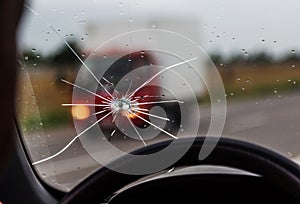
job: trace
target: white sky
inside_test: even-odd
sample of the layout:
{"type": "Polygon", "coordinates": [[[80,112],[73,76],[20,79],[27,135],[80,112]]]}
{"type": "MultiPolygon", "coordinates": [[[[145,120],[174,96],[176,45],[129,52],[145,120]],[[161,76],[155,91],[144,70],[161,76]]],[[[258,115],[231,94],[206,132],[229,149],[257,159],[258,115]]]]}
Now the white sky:
{"type": "MultiPolygon", "coordinates": [[[[183,19],[188,18],[195,19],[199,22],[197,25],[199,32],[199,42],[204,49],[208,52],[217,51],[224,53],[241,52],[243,48],[250,53],[256,50],[264,49],[278,56],[282,54],[287,54],[291,49],[300,50],[300,31],[298,21],[300,18],[300,4],[299,0],[253,0],[249,1],[235,0],[186,0],[182,1],[168,0],[126,0],[122,1],[110,0],[69,0],[65,1],[59,0],[33,0],[29,5],[43,17],[48,23],[52,24],[55,28],[60,29],[63,34],[73,33],[77,38],[84,37],[86,26],[91,23],[106,26],[103,26],[103,30],[110,30],[109,22],[129,22],[122,20],[127,19],[155,18],[159,19],[168,18],[183,19]],[[81,21],[87,21],[83,24],[81,21]]],[[[40,49],[45,53],[62,42],[56,37],[52,36],[48,37],[52,44],[45,46],[45,32],[50,29],[46,24],[37,19],[33,23],[31,18],[24,18],[25,22],[20,32],[20,37],[21,47],[35,48],[40,49]]]]}

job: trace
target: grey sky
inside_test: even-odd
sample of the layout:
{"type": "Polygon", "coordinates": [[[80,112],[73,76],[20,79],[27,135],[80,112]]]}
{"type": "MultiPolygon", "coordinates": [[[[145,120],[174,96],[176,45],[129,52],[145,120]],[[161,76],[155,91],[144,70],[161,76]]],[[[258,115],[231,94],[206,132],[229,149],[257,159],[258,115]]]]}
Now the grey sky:
{"type": "MultiPolygon", "coordinates": [[[[91,24],[105,25],[102,30],[107,30],[111,29],[109,23],[118,21],[130,24],[127,20],[131,19],[135,20],[149,18],[154,18],[161,19],[165,18],[186,19],[195,19],[199,22],[197,25],[199,32],[199,43],[207,52],[216,51],[224,53],[241,52],[243,48],[250,53],[256,50],[264,49],[278,56],[282,54],[287,54],[292,48],[296,50],[300,48],[300,29],[298,29],[298,19],[300,19],[300,2],[296,0],[274,1],[276,0],[253,0],[249,1],[233,0],[187,0],[183,1],[161,0],[130,0],[126,1],[106,0],[70,0],[66,1],[56,0],[49,1],[45,0],[35,0],[31,2],[30,6],[57,29],[60,29],[63,34],[73,33],[78,38],[84,38],[86,27],[91,24]]],[[[21,47],[25,46],[40,49],[44,52],[62,42],[57,37],[53,36],[45,37],[45,32],[50,29],[43,23],[36,19],[33,23],[31,18],[24,19],[30,23],[24,23],[20,32],[21,40],[21,47]],[[49,43],[50,40],[52,45],[46,45],[44,41],[46,37],[49,43]]]]}

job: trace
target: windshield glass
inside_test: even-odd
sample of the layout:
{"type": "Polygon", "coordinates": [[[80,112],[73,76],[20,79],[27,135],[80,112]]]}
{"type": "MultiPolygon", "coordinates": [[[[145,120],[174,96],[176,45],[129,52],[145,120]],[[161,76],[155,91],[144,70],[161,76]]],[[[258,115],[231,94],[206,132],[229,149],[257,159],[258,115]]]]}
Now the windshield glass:
{"type": "Polygon", "coordinates": [[[25,5],[23,20],[18,36],[19,48],[18,62],[20,66],[19,75],[16,116],[19,130],[32,164],[41,178],[49,185],[63,191],[69,191],[94,171],[123,155],[136,149],[164,140],[199,136],[230,137],[263,145],[297,161],[299,153],[299,103],[300,64],[297,23],[299,3],[291,0],[276,2],[269,0],[260,1],[214,0],[209,1],[189,0],[185,1],[107,0],[69,0],[59,1],[33,0],[25,5]]]}

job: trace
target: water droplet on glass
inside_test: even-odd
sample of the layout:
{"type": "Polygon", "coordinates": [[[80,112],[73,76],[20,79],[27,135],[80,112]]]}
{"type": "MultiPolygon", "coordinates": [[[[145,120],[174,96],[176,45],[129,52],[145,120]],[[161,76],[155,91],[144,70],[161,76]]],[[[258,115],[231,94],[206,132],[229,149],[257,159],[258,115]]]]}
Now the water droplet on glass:
{"type": "Polygon", "coordinates": [[[273,91],[275,94],[279,92],[276,90],[273,91]]]}
{"type": "Polygon", "coordinates": [[[292,53],[294,54],[296,51],[295,50],[291,50],[292,53]]]}
{"type": "Polygon", "coordinates": [[[133,19],[129,19],[129,22],[133,22],[134,20],[133,19]]]}
{"type": "Polygon", "coordinates": [[[287,154],[289,157],[293,157],[293,154],[290,152],[287,153],[287,154]]]}
{"type": "Polygon", "coordinates": [[[153,23],[152,28],[156,28],[156,25],[154,24],[153,23]]]}
{"type": "Polygon", "coordinates": [[[43,126],[43,123],[42,122],[38,123],[41,125],[39,126],[43,126]]]}
{"type": "Polygon", "coordinates": [[[24,59],[27,60],[30,58],[27,56],[25,56],[24,59]]]}
{"type": "Polygon", "coordinates": [[[294,68],[297,66],[293,65],[290,67],[294,68]]]}
{"type": "Polygon", "coordinates": [[[33,47],[32,52],[36,52],[36,49],[34,48],[33,47]]]}

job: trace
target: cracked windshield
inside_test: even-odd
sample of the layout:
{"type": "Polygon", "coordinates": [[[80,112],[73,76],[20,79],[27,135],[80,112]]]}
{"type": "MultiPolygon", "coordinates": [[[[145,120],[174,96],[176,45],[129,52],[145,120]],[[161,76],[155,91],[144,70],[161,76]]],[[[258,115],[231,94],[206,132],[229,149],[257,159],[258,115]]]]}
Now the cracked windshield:
{"type": "Polygon", "coordinates": [[[300,158],[299,144],[300,96],[299,92],[300,74],[300,59],[299,30],[294,26],[298,24],[300,3],[290,0],[282,2],[268,0],[260,1],[217,0],[205,1],[192,0],[182,1],[162,0],[158,1],[132,0],[117,1],[113,0],[69,0],[61,1],[31,0],[25,4],[25,13],[18,35],[18,51],[19,75],[16,116],[18,127],[31,162],[40,178],[49,185],[62,191],[69,191],[99,168],[132,151],[161,141],[187,137],[229,137],[251,142],[268,147],[298,162],[300,158]]]}

